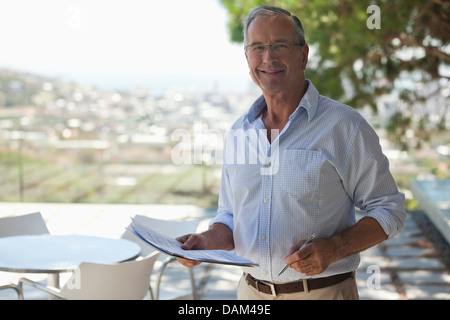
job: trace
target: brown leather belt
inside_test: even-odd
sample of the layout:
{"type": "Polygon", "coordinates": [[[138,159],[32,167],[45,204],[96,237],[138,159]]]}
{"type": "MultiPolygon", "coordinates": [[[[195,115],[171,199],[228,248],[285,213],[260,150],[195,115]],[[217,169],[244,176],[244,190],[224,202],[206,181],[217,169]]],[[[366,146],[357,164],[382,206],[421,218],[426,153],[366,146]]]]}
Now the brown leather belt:
{"type": "Polygon", "coordinates": [[[310,279],[293,282],[282,284],[277,284],[269,282],[258,280],[253,277],[249,274],[244,274],[246,283],[256,289],[260,292],[267,294],[271,294],[276,297],[278,294],[299,292],[319,289],[335,285],[347,279],[353,275],[353,272],[347,272],[349,273],[340,274],[332,276],[322,278],[310,279]]]}

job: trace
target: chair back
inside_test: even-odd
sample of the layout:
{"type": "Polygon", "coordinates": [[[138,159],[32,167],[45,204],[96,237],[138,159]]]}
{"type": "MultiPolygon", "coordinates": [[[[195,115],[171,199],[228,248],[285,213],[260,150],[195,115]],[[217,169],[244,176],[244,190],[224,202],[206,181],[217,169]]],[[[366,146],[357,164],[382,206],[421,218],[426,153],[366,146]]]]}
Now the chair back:
{"type": "Polygon", "coordinates": [[[134,260],[120,263],[110,264],[86,263],[81,263],[78,268],[72,275],[61,290],[61,295],[70,300],[140,300],[145,297],[149,289],[150,278],[154,264],[159,256],[159,252],[155,252],[138,260],[134,260]]]}
{"type": "Polygon", "coordinates": [[[17,216],[12,216],[8,217],[0,218],[0,237],[4,237],[20,235],[33,235],[48,234],[49,232],[45,222],[40,212],[36,212],[34,213],[17,216]]]}

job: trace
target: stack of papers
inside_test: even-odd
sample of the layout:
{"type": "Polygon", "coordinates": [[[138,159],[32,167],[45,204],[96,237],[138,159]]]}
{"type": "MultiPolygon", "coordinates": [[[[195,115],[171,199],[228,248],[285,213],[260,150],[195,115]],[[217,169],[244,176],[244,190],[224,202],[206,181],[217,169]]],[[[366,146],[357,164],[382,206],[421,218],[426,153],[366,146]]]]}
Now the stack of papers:
{"type": "Polygon", "coordinates": [[[258,264],[252,261],[237,255],[229,251],[221,250],[185,250],[181,248],[181,243],[176,240],[165,235],[161,234],[137,221],[133,220],[130,226],[130,230],[155,249],[172,256],[190,260],[213,263],[242,266],[257,266],[258,264]]]}

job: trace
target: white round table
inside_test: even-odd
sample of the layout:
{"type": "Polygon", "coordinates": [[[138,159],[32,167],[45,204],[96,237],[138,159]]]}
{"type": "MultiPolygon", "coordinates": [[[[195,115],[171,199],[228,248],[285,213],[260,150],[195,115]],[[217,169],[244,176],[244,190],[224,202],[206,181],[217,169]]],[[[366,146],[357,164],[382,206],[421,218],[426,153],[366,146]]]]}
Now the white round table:
{"type": "Polygon", "coordinates": [[[140,253],[141,249],[139,245],[131,241],[124,239],[114,239],[99,237],[79,235],[46,235],[23,235],[0,238],[0,271],[23,273],[41,273],[56,274],[53,278],[55,287],[59,285],[58,274],[62,272],[69,272],[75,270],[82,262],[103,263],[115,263],[135,259],[140,253]]]}

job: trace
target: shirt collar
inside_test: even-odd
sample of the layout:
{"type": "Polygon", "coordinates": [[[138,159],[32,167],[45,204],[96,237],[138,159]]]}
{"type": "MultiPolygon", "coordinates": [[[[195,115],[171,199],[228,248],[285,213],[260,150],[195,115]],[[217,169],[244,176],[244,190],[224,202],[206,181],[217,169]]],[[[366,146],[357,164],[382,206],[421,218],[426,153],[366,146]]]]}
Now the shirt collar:
{"type": "MultiPolygon", "coordinates": [[[[296,119],[300,115],[302,107],[307,111],[308,115],[308,122],[312,120],[317,111],[318,105],[318,101],[319,93],[310,80],[306,80],[308,88],[295,111],[290,115],[290,120],[292,121],[296,119]]],[[[266,106],[266,102],[264,97],[262,94],[252,105],[249,110],[246,117],[249,123],[253,123],[261,113],[266,106]]]]}
{"type": "Polygon", "coordinates": [[[306,82],[308,86],[307,90],[300,102],[299,106],[297,108],[291,116],[292,117],[297,117],[299,112],[300,107],[302,107],[307,111],[308,115],[308,122],[310,122],[314,117],[317,111],[318,107],[318,103],[319,93],[318,91],[310,80],[306,80],[306,82]]]}

